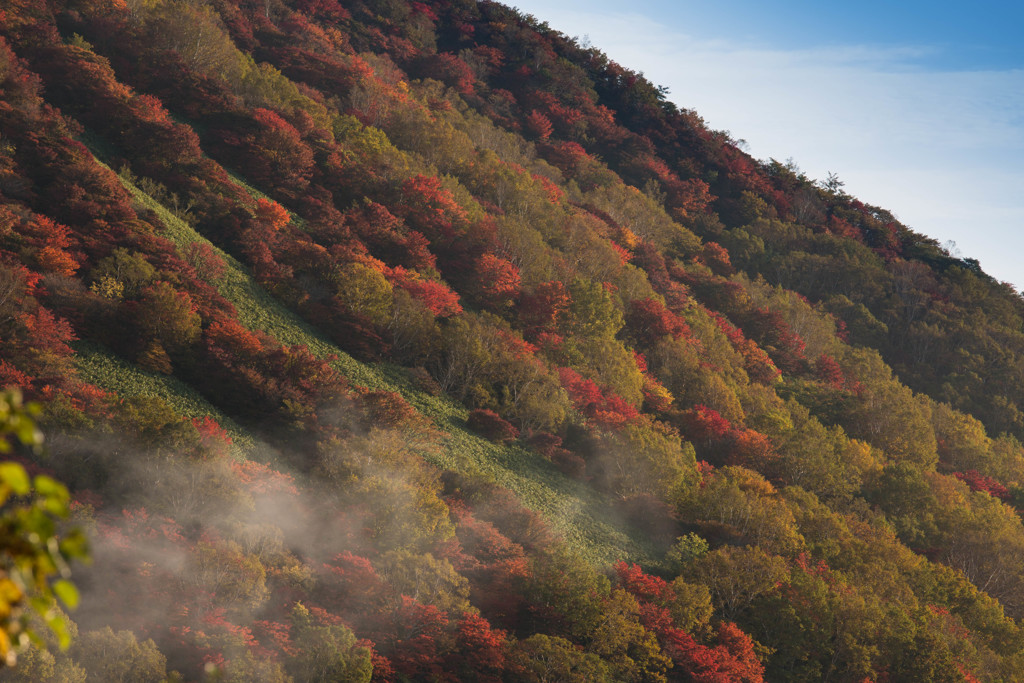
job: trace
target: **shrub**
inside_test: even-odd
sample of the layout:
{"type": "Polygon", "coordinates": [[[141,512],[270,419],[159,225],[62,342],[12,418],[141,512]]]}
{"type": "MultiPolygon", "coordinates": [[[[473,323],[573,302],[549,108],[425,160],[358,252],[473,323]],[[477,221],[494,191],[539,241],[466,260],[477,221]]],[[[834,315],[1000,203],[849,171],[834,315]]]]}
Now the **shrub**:
{"type": "Polygon", "coordinates": [[[486,409],[476,409],[470,412],[468,420],[468,428],[495,443],[506,443],[518,439],[519,431],[515,426],[503,419],[494,412],[486,409]]]}

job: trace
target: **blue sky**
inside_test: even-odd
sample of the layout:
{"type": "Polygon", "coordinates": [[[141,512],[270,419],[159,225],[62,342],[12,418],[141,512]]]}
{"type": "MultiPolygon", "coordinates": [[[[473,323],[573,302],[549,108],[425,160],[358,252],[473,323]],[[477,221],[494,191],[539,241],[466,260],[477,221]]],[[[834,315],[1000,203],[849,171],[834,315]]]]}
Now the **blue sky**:
{"type": "Polygon", "coordinates": [[[585,37],[613,59],[668,88],[671,101],[697,111],[712,129],[729,131],[756,158],[792,159],[809,177],[821,179],[833,171],[845,182],[847,191],[868,203],[888,209],[910,228],[943,242],[955,241],[960,255],[979,259],[985,271],[997,278],[1024,288],[1024,42],[1024,3],[968,3],[868,2],[848,3],[729,0],[702,3],[637,0],[627,3],[604,0],[511,0],[516,6],[570,36],[585,37]]]}

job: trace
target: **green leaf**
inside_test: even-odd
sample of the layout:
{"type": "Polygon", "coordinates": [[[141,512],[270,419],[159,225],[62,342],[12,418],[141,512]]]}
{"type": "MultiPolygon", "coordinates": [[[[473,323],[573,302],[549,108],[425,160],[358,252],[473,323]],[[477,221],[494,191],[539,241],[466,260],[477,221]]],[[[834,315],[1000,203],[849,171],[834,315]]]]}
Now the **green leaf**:
{"type": "Polygon", "coordinates": [[[79,593],[74,584],[67,580],[63,579],[56,581],[53,585],[53,591],[62,602],[70,609],[76,609],[79,603],[79,593]]]}
{"type": "Polygon", "coordinates": [[[70,496],[66,487],[48,476],[42,475],[35,476],[34,483],[35,490],[43,497],[43,504],[45,509],[50,513],[59,517],[65,517],[68,513],[68,504],[70,496]]]}
{"type": "Polygon", "coordinates": [[[20,464],[8,462],[0,464],[0,479],[10,487],[18,495],[27,495],[30,490],[30,485],[28,476],[24,468],[20,464]]]}
{"type": "Polygon", "coordinates": [[[51,514],[60,517],[66,517],[68,514],[68,507],[64,501],[54,497],[47,497],[43,502],[44,509],[51,514]]]}
{"type": "Polygon", "coordinates": [[[37,475],[34,480],[35,489],[42,495],[47,496],[53,496],[63,500],[68,499],[69,495],[66,487],[53,479],[45,475],[37,475]]]}
{"type": "Polygon", "coordinates": [[[43,437],[33,421],[29,419],[21,418],[13,426],[13,430],[20,441],[27,446],[36,446],[42,443],[43,437]]]}
{"type": "Polygon", "coordinates": [[[67,622],[63,615],[57,610],[52,610],[42,615],[46,623],[57,638],[60,649],[67,649],[71,641],[71,636],[67,626],[67,622]]]}
{"type": "Polygon", "coordinates": [[[70,559],[78,559],[88,562],[89,558],[88,549],[88,540],[84,533],[79,529],[73,529],[64,536],[59,542],[59,548],[61,553],[66,557],[70,559]]]}

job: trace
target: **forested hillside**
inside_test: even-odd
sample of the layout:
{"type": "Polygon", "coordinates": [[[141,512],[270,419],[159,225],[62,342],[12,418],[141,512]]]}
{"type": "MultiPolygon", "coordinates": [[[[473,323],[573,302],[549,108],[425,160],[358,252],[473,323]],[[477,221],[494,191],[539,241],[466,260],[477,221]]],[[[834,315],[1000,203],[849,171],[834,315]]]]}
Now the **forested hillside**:
{"type": "Polygon", "coordinates": [[[467,0],[8,0],[0,3],[0,382],[41,405],[45,451],[17,448],[9,458],[69,485],[73,525],[90,537],[92,562],[70,567],[82,599],[68,614],[71,648],[60,650],[51,636],[19,650],[0,681],[691,681],[1024,682],[1024,298],[842,188],[835,178],[815,182],[791,164],[755,160],[640,75],[505,5],[467,0]]]}

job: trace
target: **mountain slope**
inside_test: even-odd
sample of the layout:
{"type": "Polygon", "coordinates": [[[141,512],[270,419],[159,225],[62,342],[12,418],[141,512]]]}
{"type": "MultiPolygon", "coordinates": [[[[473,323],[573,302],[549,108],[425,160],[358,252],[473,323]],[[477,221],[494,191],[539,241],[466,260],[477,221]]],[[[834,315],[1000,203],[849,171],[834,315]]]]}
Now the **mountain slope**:
{"type": "Polygon", "coordinates": [[[113,677],[114,664],[135,667],[142,679],[321,680],[1017,680],[1021,677],[1024,533],[1016,507],[1024,481],[1020,296],[832,183],[816,184],[791,167],[752,159],[637,74],[496,2],[429,2],[52,0],[4,7],[0,48],[0,375],[49,407],[50,456],[36,462],[69,483],[94,544],[95,566],[75,573],[84,591],[75,647],[56,656],[31,648],[7,678],[113,677]]]}

